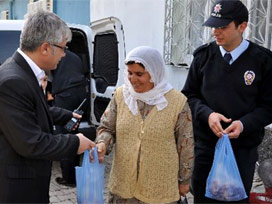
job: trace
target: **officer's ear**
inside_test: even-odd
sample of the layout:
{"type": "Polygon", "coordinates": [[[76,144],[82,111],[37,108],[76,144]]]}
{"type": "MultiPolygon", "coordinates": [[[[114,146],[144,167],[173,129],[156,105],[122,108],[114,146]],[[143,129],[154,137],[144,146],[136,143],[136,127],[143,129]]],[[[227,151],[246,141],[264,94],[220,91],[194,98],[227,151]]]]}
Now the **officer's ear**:
{"type": "Polygon", "coordinates": [[[247,27],[247,24],[249,24],[245,21],[243,22],[239,25],[238,26],[238,30],[241,34],[241,36],[247,27]]]}

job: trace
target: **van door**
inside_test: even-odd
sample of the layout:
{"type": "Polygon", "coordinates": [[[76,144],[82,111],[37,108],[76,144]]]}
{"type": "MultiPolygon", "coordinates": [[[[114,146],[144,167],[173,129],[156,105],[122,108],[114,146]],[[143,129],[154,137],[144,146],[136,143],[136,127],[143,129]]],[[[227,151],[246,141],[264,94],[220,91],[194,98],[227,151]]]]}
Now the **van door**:
{"type": "Polygon", "coordinates": [[[88,96],[83,107],[83,109],[84,113],[79,126],[78,131],[82,133],[86,136],[93,140],[95,139],[95,130],[93,127],[92,120],[90,112],[91,98],[90,80],[91,66],[91,50],[92,44],[91,46],[92,33],[90,27],[86,25],[74,24],[68,24],[71,30],[72,34],[72,39],[71,41],[67,43],[68,49],[79,56],[82,62],[86,81],[86,95],[88,96]]]}
{"type": "Polygon", "coordinates": [[[92,35],[92,53],[91,76],[90,80],[91,86],[91,117],[93,125],[99,125],[100,119],[110,100],[114,92],[117,87],[123,84],[123,71],[124,67],[125,51],[124,36],[123,27],[119,19],[112,17],[102,19],[91,23],[92,35]]]}
{"type": "Polygon", "coordinates": [[[3,64],[6,59],[12,56],[19,46],[19,45],[21,30],[23,26],[23,20],[0,20],[0,65],[3,64]]]}

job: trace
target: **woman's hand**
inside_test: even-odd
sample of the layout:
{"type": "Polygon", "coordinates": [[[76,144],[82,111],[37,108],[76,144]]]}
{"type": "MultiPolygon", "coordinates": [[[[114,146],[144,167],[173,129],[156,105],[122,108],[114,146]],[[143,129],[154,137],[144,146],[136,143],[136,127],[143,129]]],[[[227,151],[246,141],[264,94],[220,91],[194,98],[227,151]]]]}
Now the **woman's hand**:
{"type": "MultiPolygon", "coordinates": [[[[98,159],[101,164],[104,160],[104,156],[106,152],[106,146],[104,142],[98,142],[100,143],[96,144],[98,155],[98,159]]],[[[90,151],[90,160],[93,161],[94,159],[93,154],[92,156],[92,151],[90,151]]]]}

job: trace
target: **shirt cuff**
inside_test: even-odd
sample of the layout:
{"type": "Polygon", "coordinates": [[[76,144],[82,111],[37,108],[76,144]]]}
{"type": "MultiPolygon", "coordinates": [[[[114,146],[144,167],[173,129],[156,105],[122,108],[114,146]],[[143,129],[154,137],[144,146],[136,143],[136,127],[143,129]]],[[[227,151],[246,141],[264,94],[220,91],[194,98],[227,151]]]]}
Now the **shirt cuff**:
{"type": "Polygon", "coordinates": [[[244,127],[243,123],[239,120],[240,123],[242,127],[240,134],[241,132],[242,134],[244,127]]]}

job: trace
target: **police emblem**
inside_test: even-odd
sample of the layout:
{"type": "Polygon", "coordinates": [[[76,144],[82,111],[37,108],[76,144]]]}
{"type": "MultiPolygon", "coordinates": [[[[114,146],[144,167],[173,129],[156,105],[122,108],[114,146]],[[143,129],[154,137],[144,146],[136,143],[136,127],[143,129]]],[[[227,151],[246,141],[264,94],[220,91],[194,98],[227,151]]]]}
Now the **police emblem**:
{"type": "Polygon", "coordinates": [[[222,8],[221,4],[216,4],[214,8],[214,12],[216,13],[220,12],[220,11],[222,8]]]}
{"type": "Polygon", "coordinates": [[[255,73],[254,72],[249,70],[250,71],[246,71],[244,74],[244,78],[246,86],[247,85],[251,85],[253,82],[255,78],[255,73]]]}
{"type": "Polygon", "coordinates": [[[220,4],[216,4],[214,7],[214,9],[212,13],[210,14],[213,16],[219,18],[221,18],[221,14],[219,13],[222,8],[222,5],[220,4]]]}

